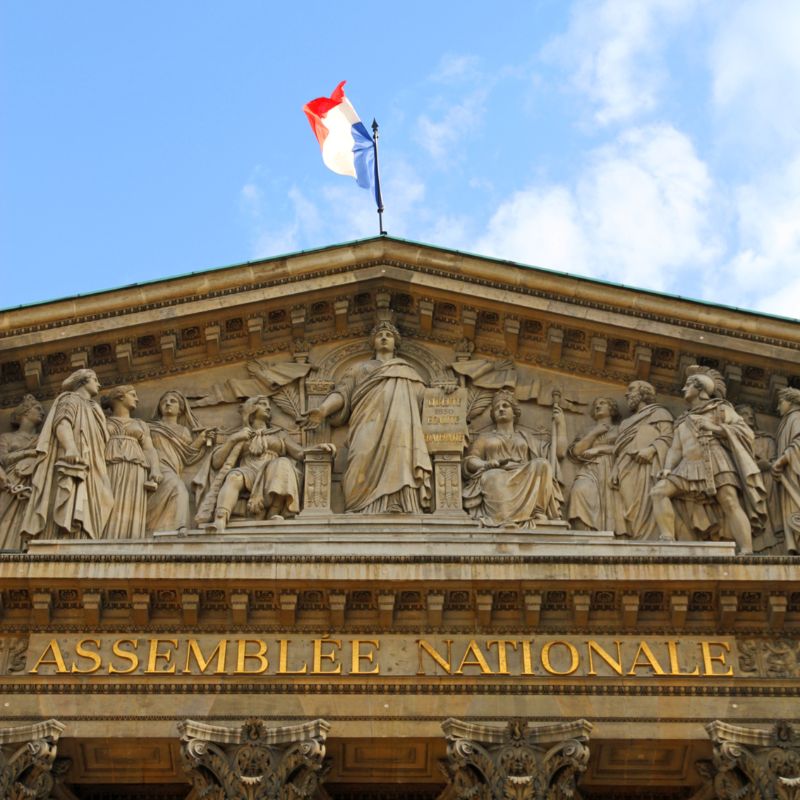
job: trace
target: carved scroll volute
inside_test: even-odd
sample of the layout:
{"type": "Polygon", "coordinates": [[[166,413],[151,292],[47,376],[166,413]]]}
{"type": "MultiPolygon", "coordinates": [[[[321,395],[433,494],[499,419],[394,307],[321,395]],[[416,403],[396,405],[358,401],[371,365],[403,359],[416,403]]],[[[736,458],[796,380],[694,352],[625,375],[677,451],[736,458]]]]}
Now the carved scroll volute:
{"type": "Polygon", "coordinates": [[[329,769],[325,761],[325,743],[330,724],[320,719],[305,724],[268,729],[259,719],[250,719],[239,730],[187,720],[179,725],[182,743],[181,750],[184,767],[197,794],[207,800],[307,800],[314,795],[329,769]]]}
{"type": "Polygon", "coordinates": [[[442,766],[450,784],[444,794],[456,800],[570,800],[575,797],[578,780],[587,767],[589,758],[588,738],[592,725],[585,720],[562,724],[531,727],[523,720],[513,720],[505,726],[476,725],[449,718],[442,726],[448,741],[447,758],[442,766]]]}
{"type": "Polygon", "coordinates": [[[698,771],[713,787],[714,795],[721,800],[800,800],[800,733],[787,723],[779,720],[770,731],[754,729],[715,721],[706,726],[714,747],[712,761],[698,763],[698,771]]]}
{"type": "Polygon", "coordinates": [[[12,800],[45,800],[50,797],[54,782],[52,770],[57,751],[57,742],[65,726],[55,719],[33,725],[13,728],[0,729],[0,797],[12,800]]]}

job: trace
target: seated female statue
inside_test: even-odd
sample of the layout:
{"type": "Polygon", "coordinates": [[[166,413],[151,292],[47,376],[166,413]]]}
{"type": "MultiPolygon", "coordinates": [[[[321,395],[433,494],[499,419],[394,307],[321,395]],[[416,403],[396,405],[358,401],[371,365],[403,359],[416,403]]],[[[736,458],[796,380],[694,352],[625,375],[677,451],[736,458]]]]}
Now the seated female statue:
{"type": "Polygon", "coordinates": [[[537,523],[560,518],[563,501],[562,491],[559,483],[558,462],[565,454],[567,445],[563,411],[557,405],[553,407],[553,421],[557,440],[553,444],[550,432],[532,432],[516,428],[520,415],[520,406],[510,391],[502,390],[496,393],[492,401],[491,416],[495,426],[492,430],[480,433],[469,448],[463,467],[466,480],[463,491],[464,505],[469,514],[488,527],[536,527],[537,523]],[[552,447],[555,458],[550,459],[552,447]]]}

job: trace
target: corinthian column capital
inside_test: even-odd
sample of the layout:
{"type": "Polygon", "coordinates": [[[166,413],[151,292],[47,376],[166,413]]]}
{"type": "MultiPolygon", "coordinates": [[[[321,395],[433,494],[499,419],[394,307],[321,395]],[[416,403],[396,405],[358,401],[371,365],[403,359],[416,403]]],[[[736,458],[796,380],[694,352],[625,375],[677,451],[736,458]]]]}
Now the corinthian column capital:
{"type": "Polygon", "coordinates": [[[442,724],[447,740],[447,758],[442,767],[449,780],[447,794],[455,800],[478,798],[482,800],[573,800],[580,775],[586,770],[589,758],[588,738],[593,725],[585,720],[547,725],[530,726],[526,720],[513,720],[505,725],[478,725],[450,718],[442,724]]]}
{"type": "Polygon", "coordinates": [[[237,729],[188,720],[179,724],[183,765],[198,795],[213,800],[282,800],[289,797],[309,800],[317,790],[329,768],[325,761],[325,742],[330,726],[325,720],[319,719],[299,725],[267,728],[261,720],[253,718],[237,729]]]}
{"type": "Polygon", "coordinates": [[[50,797],[54,782],[51,770],[56,757],[58,739],[66,726],[54,719],[45,721],[31,725],[11,728],[0,728],[0,797],[12,800],[43,800],[50,797]]]}
{"type": "Polygon", "coordinates": [[[759,729],[726,723],[721,721],[715,721],[705,726],[713,745],[713,756],[711,762],[699,762],[698,769],[707,780],[718,800],[738,800],[745,797],[751,800],[800,800],[800,732],[787,722],[779,721],[769,730],[759,729]]]}

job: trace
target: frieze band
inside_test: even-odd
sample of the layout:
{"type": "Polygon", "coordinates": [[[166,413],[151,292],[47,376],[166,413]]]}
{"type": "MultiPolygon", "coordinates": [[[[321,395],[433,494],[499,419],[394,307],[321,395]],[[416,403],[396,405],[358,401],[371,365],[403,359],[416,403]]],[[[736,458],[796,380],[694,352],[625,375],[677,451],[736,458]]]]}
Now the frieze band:
{"type": "Polygon", "coordinates": [[[571,528],[575,530],[613,531],[618,541],[733,540],[739,553],[797,553],[796,535],[800,518],[800,390],[787,387],[778,392],[779,425],[776,439],[758,428],[753,408],[728,403],[726,382],[715,368],[689,365],[683,394],[688,410],[676,418],[656,400],[654,387],[645,380],[632,381],[624,398],[630,415],[623,419],[615,397],[585,398],[507,360],[474,359],[468,348],[447,365],[414,343],[405,346],[414,361],[399,357],[402,338],[394,323],[382,318],[370,333],[369,348],[339,349],[350,367],[329,363],[336,380],[321,380],[304,352],[299,360],[279,362],[250,361],[247,378],[231,378],[194,398],[172,388],[162,394],[149,421],[134,417],[139,398],[133,385],[117,385],[103,394],[95,372],[85,367],[71,374],[47,414],[32,394],[12,414],[12,432],[0,435],[0,546],[25,550],[33,542],[54,539],[136,539],[160,531],[180,532],[196,527],[220,535],[234,519],[278,523],[286,519],[335,514],[460,517],[484,528],[571,528]],[[241,400],[241,424],[230,428],[199,416],[241,400]],[[587,406],[593,423],[568,443],[566,414],[582,414],[587,406]],[[549,426],[522,424],[524,404],[529,418],[537,407],[549,410],[549,426]],[[339,459],[331,435],[336,426],[347,426],[346,452],[339,459]],[[182,474],[191,467],[191,483],[182,474]]]}

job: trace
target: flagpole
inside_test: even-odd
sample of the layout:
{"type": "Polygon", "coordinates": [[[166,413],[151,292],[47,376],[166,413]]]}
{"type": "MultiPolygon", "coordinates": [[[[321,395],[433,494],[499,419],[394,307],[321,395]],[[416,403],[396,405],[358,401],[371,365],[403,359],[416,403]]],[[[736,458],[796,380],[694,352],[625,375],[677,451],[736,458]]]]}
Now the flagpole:
{"type": "Polygon", "coordinates": [[[377,122],[374,118],[372,124],[374,152],[374,167],[375,189],[375,198],[377,206],[377,211],[379,219],[379,234],[383,236],[387,235],[387,231],[383,227],[383,221],[382,217],[384,209],[380,184],[378,153],[378,140],[379,136],[378,131],[379,127],[377,122]]]}

